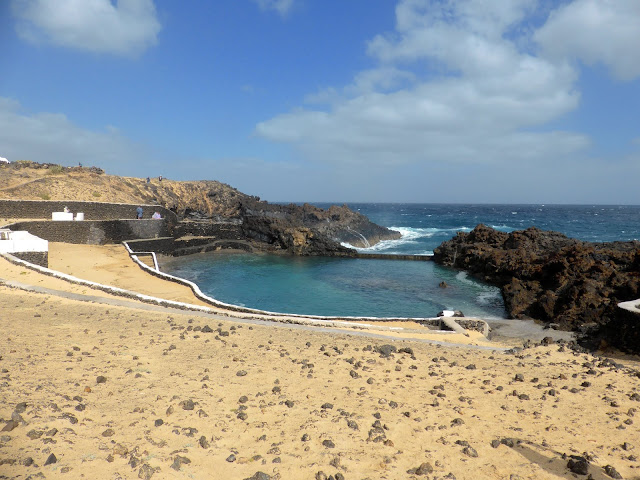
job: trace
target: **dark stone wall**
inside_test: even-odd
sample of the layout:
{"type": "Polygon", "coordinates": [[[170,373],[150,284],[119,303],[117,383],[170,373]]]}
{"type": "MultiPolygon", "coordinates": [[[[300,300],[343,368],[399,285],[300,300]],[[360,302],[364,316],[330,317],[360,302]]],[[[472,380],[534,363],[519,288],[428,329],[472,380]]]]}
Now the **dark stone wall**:
{"type": "Polygon", "coordinates": [[[156,253],[160,253],[169,255],[173,253],[174,249],[174,237],[163,237],[165,238],[144,239],[127,241],[127,243],[133,252],[147,252],[151,251],[156,253]]]}
{"type": "Polygon", "coordinates": [[[18,252],[10,254],[16,257],[23,260],[43,267],[48,268],[48,252],[18,252]]]}
{"type": "Polygon", "coordinates": [[[242,223],[218,223],[196,222],[181,222],[174,230],[174,237],[178,238],[186,236],[207,237],[215,237],[216,239],[235,240],[246,240],[246,235],[242,232],[242,223]]]}
{"type": "Polygon", "coordinates": [[[146,220],[118,220],[96,221],[32,221],[18,222],[8,226],[12,231],[25,230],[36,236],[52,242],[61,242],[75,244],[100,244],[119,243],[125,240],[166,237],[171,235],[167,222],[160,220],[146,220]]]}
{"type": "MultiPolygon", "coordinates": [[[[0,218],[28,218],[51,219],[52,212],[62,212],[65,206],[73,213],[83,212],[86,220],[96,220],[135,219],[137,204],[124,204],[97,202],[59,201],[17,200],[0,199],[0,218]]],[[[175,213],[159,205],[143,205],[143,219],[150,219],[154,212],[158,211],[170,224],[176,224],[178,219],[175,213]]]]}

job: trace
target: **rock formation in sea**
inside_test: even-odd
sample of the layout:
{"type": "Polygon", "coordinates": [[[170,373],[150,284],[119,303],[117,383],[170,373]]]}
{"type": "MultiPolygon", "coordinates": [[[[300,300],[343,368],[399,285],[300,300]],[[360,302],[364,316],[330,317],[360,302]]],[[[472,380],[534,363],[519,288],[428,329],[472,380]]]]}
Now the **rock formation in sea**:
{"type": "Polygon", "coordinates": [[[533,228],[506,233],[479,224],[474,230],[468,233],[460,233],[434,250],[434,260],[439,264],[465,270],[474,276],[501,288],[507,313],[513,318],[530,318],[539,320],[559,329],[579,332],[582,343],[592,348],[610,346],[640,354],[640,317],[617,307],[617,303],[640,298],[640,242],[589,243],[569,238],[560,233],[533,228]]]}

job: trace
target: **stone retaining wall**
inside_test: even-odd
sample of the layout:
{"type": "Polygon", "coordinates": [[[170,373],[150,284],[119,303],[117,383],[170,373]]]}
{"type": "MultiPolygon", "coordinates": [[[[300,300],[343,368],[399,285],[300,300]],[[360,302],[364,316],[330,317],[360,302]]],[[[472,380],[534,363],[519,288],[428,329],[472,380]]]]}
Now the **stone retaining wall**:
{"type": "Polygon", "coordinates": [[[176,226],[174,233],[174,237],[178,238],[186,236],[207,237],[214,237],[217,239],[242,240],[247,240],[243,232],[241,223],[219,223],[197,222],[182,222],[176,226]]]}
{"type": "Polygon", "coordinates": [[[97,245],[115,243],[119,243],[126,240],[166,237],[171,235],[167,222],[160,220],[146,220],[119,220],[97,221],[26,221],[8,225],[11,230],[25,230],[36,236],[52,242],[61,242],[75,244],[93,244],[97,245]]]}
{"type": "MultiPolygon", "coordinates": [[[[62,212],[65,206],[74,213],[83,212],[86,220],[106,220],[135,219],[138,204],[128,204],[97,202],[74,201],[14,200],[0,199],[0,218],[19,218],[24,219],[28,218],[51,219],[52,212],[62,212]]],[[[143,218],[150,219],[152,214],[157,211],[171,224],[176,224],[178,219],[175,213],[159,205],[141,205],[143,209],[143,218]]]]}
{"type": "Polygon", "coordinates": [[[130,240],[126,242],[133,253],[140,252],[152,252],[170,255],[174,252],[174,237],[163,237],[161,238],[130,240]]]}
{"type": "Polygon", "coordinates": [[[43,267],[48,268],[48,252],[13,252],[12,255],[27,262],[38,265],[43,267]]]}

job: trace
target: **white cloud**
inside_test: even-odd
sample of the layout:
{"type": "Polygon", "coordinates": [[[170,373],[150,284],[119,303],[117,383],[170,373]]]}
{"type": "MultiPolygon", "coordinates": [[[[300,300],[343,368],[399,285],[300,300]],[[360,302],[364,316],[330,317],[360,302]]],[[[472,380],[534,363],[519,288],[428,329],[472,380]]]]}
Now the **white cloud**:
{"type": "Polygon", "coordinates": [[[295,0],[254,0],[262,10],[274,10],[278,12],[282,16],[286,16],[293,6],[295,0]]]}
{"type": "Polygon", "coordinates": [[[380,165],[458,163],[472,164],[544,162],[579,152],[590,144],[589,138],[579,133],[544,130],[546,124],[575,109],[581,98],[575,89],[576,73],[568,62],[550,61],[522,50],[517,46],[528,41],[513,34],[537,4],[534,0],[491,2],[476,0],[445,1],[437,0],[401,0],[396,9],[396,30],[392,33],[375,36],[368,45],[368,52],[377,63],[376,67],[356,75],[352,84],[340,89],[328,89],[306,100],[327,101],[326,110],[297,109],[258,124],[256,130],[259,135],[270,140],[291,144],[315,160],[373,166],[380,165]]]}
{"type": "Polygon", "coordinates": [[[610,68],[616,77],[622,80],[630,80],[640,76],[640,0],[576,0],[553,11],[544,26],[535,33],[534,38],[543,48],[545,54],[555,59],[568,57],[580,59],[590,66],[600,62],[610,68]]]}
{"type": "Polygon", "coordinates": [[[142,149],[121,135],[116,128],[108,126],[103,133],[86,130],[75,125],[63,114],[51,113],[39,113],[31,114],[23,113],[19,103],[14,100],[0,97],[0,138],[1,154],[12,160],[27,160],[71,166],[79,164],[99,166],[105,168],[121,170],[125,167],[130,170],[132,165],[140,164],[144,157],[142,149]]]}
{"type": "Polygon", "coordinates": [[[108,0],[12,0],[13,11],[18,20],[16,29],[21,38],[32,43],[46,43],[83,50],[127,56],[137,56],[157,43],[157,37],[162,27],[157,18],[153,0],[118,0],[115,4],[108,0]]]}

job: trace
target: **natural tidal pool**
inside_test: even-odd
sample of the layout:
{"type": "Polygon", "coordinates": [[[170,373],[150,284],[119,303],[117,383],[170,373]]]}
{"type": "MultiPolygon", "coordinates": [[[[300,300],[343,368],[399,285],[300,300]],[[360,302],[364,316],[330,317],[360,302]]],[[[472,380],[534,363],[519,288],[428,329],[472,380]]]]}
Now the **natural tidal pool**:
{"type": "Polygon", "coordinates": [[[432,262],[315,257],[297,257],[273,255],[217,252],[165,259],[162,264],[163,271],[195,282],[205,294],[226,303],[276,312],[330,316],[413,317],[432,317],[444,309],[462,310],[466,316],[479,316],[485,318],[505,318],[504,306],[499,289],[471,279],[464,273],[441,267],[432,262]],[[444,281],[448,288],[441,288],[439,284],[444,281]]]}

